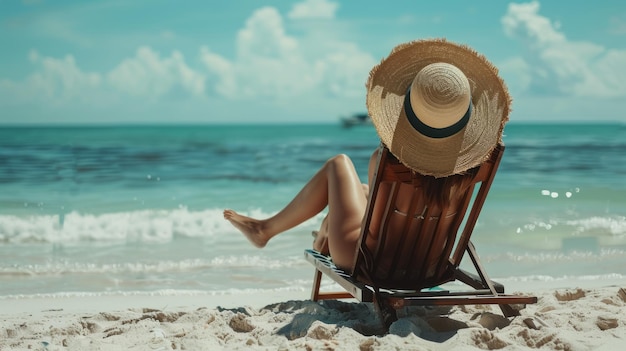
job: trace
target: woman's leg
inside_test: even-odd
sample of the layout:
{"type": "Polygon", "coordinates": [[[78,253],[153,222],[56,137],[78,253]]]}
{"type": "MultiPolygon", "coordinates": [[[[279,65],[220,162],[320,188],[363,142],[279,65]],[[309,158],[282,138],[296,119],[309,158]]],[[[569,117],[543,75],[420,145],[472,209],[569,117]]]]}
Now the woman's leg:
{"type": "Polygon", "coordinates": [[[327,161],[322,167],[309,181],[287,206],[275,215],[267,219],[259,220],[241,215],[231,210],[224,210],[224,217],[245,234],[248,239],[257,247],[263,247],[274,236],[308,220],[319,213],[328,205],[329,244],[332,257],[345,263],[347,257],[353,257],[356,240],[358,239],[361,221],[364,214],[367,200],[355,169],[350,159],[345,155],[338,155],[327,161]]]}

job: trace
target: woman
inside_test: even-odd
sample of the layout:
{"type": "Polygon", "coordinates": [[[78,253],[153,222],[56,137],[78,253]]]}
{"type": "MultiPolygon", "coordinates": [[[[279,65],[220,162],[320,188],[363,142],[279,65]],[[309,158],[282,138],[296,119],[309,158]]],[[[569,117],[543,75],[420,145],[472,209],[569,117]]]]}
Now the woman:
{"type": "Polygon", "coordinates": [[[361,183],[352,161],[345,155],[341,154],[329,159],[309,181],[288,205],[275,215],[267,219],[261,220],[255,219],[241,215],[231,210],[224,210],[224,217],[243,233],[255,246],[261,248],[265,246],[270,239],[276,235],[294,227],[320,213],[328,206],[328,214],[324,219],[313,244],[313,248],[321,252],[327,253],[326,243],[328,240],[328,248],[335,264],[342,267],[349,267],[353,259],[354,249],[360,233],[361,222],[367,205],[368,186],[361,183]]]}
{"type": "MultiPolygon", "coordinates": [[[[510,99],[504,82],[498,77],[497,69],[483,57],[468,47],[441,40],[415,41],[399,45],[378,65],[372,69],[367,85],[367,102],[368,112],[384,145],[405,165],[418,174],[427,195],[442,204],[454,200],[455,189],[463,187],[468,174],[485,160],[501,139],[503,127],[508,119],[510,99]]],[[[346,155],[337,155],[326,162],[286,207],[270,218],[256,219],[241,215],[232,210],[225,210],[223,215],[257,247],[264,247],[271,238],[313,217],[328,207],[328,212],[312,246],[319,251],[325,251],[325,242],[335,265],[351,271],[368,195],[368,186],[361,184],[353,163],[346,155]]],[[[371,157],[368,180],[371,182],[375,158],[371,157]]],[[[383,185],[375,196],[387,196],[383,185]]],[[[376,237],[366,243],[372,248],[376,243],[376,237]]]]}

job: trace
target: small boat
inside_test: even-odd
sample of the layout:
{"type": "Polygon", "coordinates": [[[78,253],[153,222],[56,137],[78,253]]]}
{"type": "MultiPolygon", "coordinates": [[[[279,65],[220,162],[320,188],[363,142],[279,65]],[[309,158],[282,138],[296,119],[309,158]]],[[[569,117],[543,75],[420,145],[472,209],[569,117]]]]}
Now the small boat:
{"type": "Polygon", "coordinates": [[[347,117],[343,117],[340,119],[343,127],[348,128],[356,126],[367,125],[372,125],[372,123],[371,119],[367,113],[360,113],[347,117]]]}

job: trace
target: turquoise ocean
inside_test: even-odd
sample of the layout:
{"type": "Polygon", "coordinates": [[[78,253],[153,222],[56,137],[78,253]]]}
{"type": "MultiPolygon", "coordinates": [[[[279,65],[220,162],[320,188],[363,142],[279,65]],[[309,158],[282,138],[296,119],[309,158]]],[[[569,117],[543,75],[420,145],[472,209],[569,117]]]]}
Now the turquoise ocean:
{"type": "MultiPolygon", "coordinates": [[[[0,127],[0,299],[57,296],[95,296],[111,294],[203,294],[214,295],[280,291],[309,291],[313,270],[303,257],[303,250],[312,244],[311,233],[321,222],[321,215],[272,240],[265,249],[256,249],[222,217],[222,210],[227,207],[252,216],[268,217],[283,207],[326,159],[338,153],[349,154],[365,181],[367,160],[380,141],[370,125],[346,129],[337,124],[304,125],[207,125],[64,127],[0,127]]],[[[506,153],[472,239],[491,277],[506,282],[550,284],[561,281],[585,281],[600,285],[607,281],[626,281],[626,124],[520,124],[510,123],[505,130],[506,153]]]]}

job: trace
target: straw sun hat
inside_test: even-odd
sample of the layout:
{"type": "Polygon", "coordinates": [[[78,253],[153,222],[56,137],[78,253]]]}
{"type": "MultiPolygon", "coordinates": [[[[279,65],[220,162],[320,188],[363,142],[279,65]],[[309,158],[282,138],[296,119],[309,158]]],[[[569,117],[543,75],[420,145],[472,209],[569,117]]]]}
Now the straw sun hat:
{"type": "Polygon", "coordinates": [[[401,162],[418,173],[439,177],[462,173],[482,163],[500,141],[504,125],[508,119],[511,99],[503,81],[498,75],[497,69],[484,57],[469,47],[452,43],[442,39],[430,40],[420,40],[402,44],[394,48],[389,56],[371,70],[367,85],[367,104],[368,112],[381,140],[401,162]]]}

